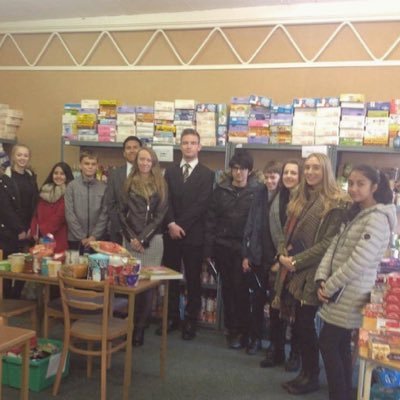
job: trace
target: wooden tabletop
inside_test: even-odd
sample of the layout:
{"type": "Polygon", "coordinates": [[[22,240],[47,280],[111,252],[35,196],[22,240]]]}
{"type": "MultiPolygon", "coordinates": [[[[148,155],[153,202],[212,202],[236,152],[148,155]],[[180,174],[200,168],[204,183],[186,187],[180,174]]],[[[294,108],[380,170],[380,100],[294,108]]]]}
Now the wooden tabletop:
{"type": "Polygon", "coordinates": [[[9,349],[19,345],[24,342],[30,339],[36,335],[36,332],[32,330],[17,327],[7,326],[0,326],[0,353],[6,352],[9,349]]]}

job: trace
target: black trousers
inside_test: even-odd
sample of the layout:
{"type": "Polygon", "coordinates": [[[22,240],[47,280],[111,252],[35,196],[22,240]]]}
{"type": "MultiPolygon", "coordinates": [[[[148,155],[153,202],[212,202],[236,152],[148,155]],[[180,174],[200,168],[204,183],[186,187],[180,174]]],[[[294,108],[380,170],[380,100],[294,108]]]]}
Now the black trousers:
{"type": "Polygon", "coordinates": [[[351,330],[343,328],[324,322],[323,327],[320,334],[319,341],[320,348],[325,367],[328,384],[330,400],[350,400],[352,389],[352,367],[351,344],[351,330]]]}
{"type": "MultiPolygon", "coordinates": [[[[182,263],[184,267],[184,272],[187,288],[187,303],[185,309],[185,319],[192,321],[197,321],[201,307],[201,270],[203,259],[203,246],[197,246],[186,244],[181,240],[172,240],[168,234],[163,235],[164,242],[163,265],[164,265],[177,271],[181,271],[182,263]]],[[[175,320],[179,320],[179,299],[180,291],[179,282],[172,280],[169,285],[169,319],[175,320]]]]}
{"type": "Polygon", "coordinates": [[[242,269],[242,260],[241,251],[218,245],[215,250],[216,263],[221,275],[222,292],[224,316],[224,323],[226,328],[230,331],[237,333],[248,334],[250,323],[250,314],[249,291],[245,276],[242,269]]]}
{"type": "Polygon", "coordinates": [[[267,294],[268,280],[268,276],[265,268],[258,266],[252,266],[252,270],[244,275],[248,285],[249,294],[250,318],[249,335],[251,339],[262,339],[263,326],[264,322],[264,307],[268,298],[267,294]]]}
{"type": "Polygon", "coordinates": [[[293,333],[296,337],[298,341],[303,370],[312,378],[318,379],[319,371],[319,354],[318,339],[316,331],[314,319],[318,308],[317,306],[309,305],[303,305],[299,302],[297,302],[295,312],[295,320],[293,328],[293,333]]]}

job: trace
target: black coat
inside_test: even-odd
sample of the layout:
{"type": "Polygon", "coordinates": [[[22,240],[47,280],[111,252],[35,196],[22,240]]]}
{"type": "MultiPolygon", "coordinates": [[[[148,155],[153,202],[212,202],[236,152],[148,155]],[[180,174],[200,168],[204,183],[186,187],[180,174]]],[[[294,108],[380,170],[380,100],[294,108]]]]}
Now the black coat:
{"type": "Polygon", "coordinates": [[[26,229],[19,215],[19,209],[18,194],[12,181],[7,175],[1,175],[0,178],[0,246],[6,255],[18,251],[18,234],[24,232],[26,229]]]}
{"type": "MultiPolygon", "coordinates": [[[[270,268],[275,261],[275,257],[277,249],[275,249],[271,236],[269,221],[270,206],[275,197],[269,200],[267,188],[265,187],[257,193],[251,207],[245,229],[242,254],[244,258],[248,258],[251,263],[258,266],[263,266],[270,268]]],[[[282,226],[284,226],[286,221],[286,210],[289,199],[289,194],[287,190],[282,189],[274,195],[279,197],[279,218],[282,226]]]]}
{"type": "Polygon", "coordinates": [[[214,257],[214,246],[223,246],[241,251],[245,225],[252,202],[256,192],[262,189],[262,184],[258,182],[256,177],[250,175],[248,183],[244,188],[238,190],[232,186],[232,177],[226,176],[224,180],[215,187],[208,210],[206,222],[206,230],[204,254],[205,257],[214,257]]]}
{"type": "Polygon", "coordinates": [[[168,193],[169,205],[165,220],[165,227],[167,228],[168,224],[174,222],[184,229],[186,236],[181,240],[186,244],[197,246],[202,246],[204,242],[204,233],[205,217],[209,201],[212,193],[214,178],[214,173],[200,162],[193,170],[186,182],[184,184],[182,170],[179,164],[175,164],[167,167],[165,177],[168,187],[168,193]]]}
{"type": "Polygon", "coordinates": [[[146,248],[154,235],[161,232],[161,225],[167,210],[168,204],[167,199],[163,200],[160,197],[158,193],[153,193],[148,200],[143,196],[131,190],[128,194],[123,196],[119,214],[123,234],[127,241],[137,238],[146,248]]]}

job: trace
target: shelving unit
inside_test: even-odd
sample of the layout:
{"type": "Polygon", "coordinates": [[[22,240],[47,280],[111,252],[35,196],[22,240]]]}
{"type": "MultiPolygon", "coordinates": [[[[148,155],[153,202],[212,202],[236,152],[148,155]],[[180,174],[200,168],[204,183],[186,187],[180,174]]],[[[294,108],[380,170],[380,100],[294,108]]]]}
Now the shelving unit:
{"type": "MultiPolygon", "coordinates": [[[[106,155],[106,160],[113,160],[118,163],[122,163],[122,143],[110,142],[98,142],[70,140],[64,140],[62,137],[61,144],[61,160],[66,162],[65,149],[66,146],[80,149],[83,148],[87,148],[98,149],[95,151],[101,151],[101,155],[106,155]],[[111,150],[112,154],[108,154],[111,150]]],[[[213,169],[220,169],[227,168],[229,163],[229,151],[227,151],[228,146],[213,146],[215,147],[204,146],[201,151],[199,157],[202,162],[213,169]]],[[[180,160],[180,145],[173,145],[174,161],[180,160]]],[[[157,148],[157,145],[152,146],[157,148]]],[[[161,146],[168,146],[166,145],[158,145],[161,146]]]]}

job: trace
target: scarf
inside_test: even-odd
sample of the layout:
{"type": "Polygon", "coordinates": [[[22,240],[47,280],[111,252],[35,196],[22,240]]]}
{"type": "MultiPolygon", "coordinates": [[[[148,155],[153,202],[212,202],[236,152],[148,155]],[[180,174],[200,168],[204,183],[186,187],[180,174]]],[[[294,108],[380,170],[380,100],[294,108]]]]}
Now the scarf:
{"type": "Polygon", "coordinates": [[[49,203],[55,203],[61,198],[64,196],[66,188],[65,184],[60,185],[56,185],[52,183],[48,183],[43,185],[39,194],[40,198],[49,203]]]}

